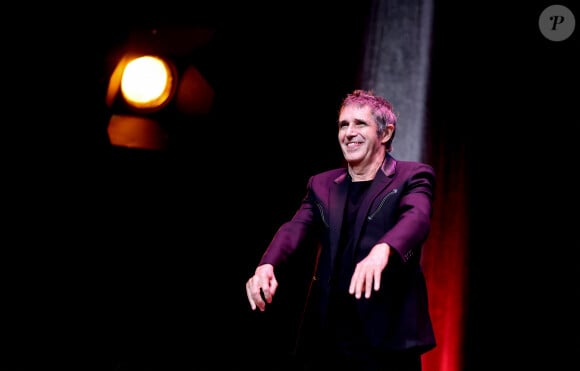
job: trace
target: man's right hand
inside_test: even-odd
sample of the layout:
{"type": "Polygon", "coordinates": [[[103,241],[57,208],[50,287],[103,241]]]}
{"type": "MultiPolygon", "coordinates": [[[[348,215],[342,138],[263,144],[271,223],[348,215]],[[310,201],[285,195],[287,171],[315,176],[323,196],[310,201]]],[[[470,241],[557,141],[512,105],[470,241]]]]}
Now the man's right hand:
{"type": "Polygon", "coordinates": [[[246,293],[252,310],[256,310],[256,308],[263,312],[266,308],[266,304],[270,304],[276,291],[278,284],[274,272],[274,267],[270,264],[264,264],[257,267],[253,276],[246,282],[246,293]]]}

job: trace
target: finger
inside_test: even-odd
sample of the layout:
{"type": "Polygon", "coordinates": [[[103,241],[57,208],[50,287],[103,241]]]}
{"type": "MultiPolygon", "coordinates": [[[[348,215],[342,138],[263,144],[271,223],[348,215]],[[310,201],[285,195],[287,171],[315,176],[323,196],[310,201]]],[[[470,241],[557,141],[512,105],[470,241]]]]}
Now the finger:
{"type": "Polygon", "coordinates": [[[362,294],[365,289],[365,280],[363,276],[362,278],[358,278],[357,281],[355,296],[358,300],[359,299],[362,297],[362,294]]]}
{"type": "Polygon", "coordinates": [[[374,273],[374,289],[375,291],[379,291],[380,287],[381,279],[381,272],[380,270],[376,270],[374,273]]]}
{"type": "Polygon", "coordinates": [[[249,281],[246,285],[246,291],[248,300],[252,310],[255,310],[257,306],[253,298],[253,295],[251,289],[249,281]]]}
{"type": "Polygon", "coordinates": [[[350,295],[355,294],[356,288],[357,277],[358,275],[356,269],[351,279],[349,287],[349,293],[352,294],[350,295]]]}
{"type": "Polygon", "coordinates": [[[272,301],[272,295],[269,289],[267,288],[265,289],[260,289],[260,296],[263,301],[267,303],[271,303],[272,301]]]}
{"type": "Polygon", "coordinates": [[[263,293],[263,289],[261,287],[261,283],[258,283],[254,292],[254,299],[260,311],[264,311],[266,306],[266,302],[265,297],[263,293]]]}
{"type": "Polygon", "coordinates": [[[360,266],[357,266],[351,280],[351,283],[349,288],[349,292],[350,294],[354,294],[355,298],[360,299],[362,295],[362,292],[364,288],[364,277],[360,270],[360,266]]]}
{"type": "Polygon", "coordinates": [[[271,278],[269,281],[269,284],[264,287],[261,288],[262,292],[262,297],[266,303],[271,303],[275,294],[278,284],[275,278],[271,278]]]}
{"type": "Polygon", "coordinates": [[[250,285],[250,293],[254,303],[260,311],[264,311],[266,302],[264,300],[262,296],[261,289],[261,284],[262,283],[257,280],[253,280],[251,284],[250,285]]]}
{"type": "Polygon", "coordinates": [[[364,285],[365,293],[365,298],[370,298],[372,292],[373,286],[373,272],[367,272],[367,274],[365,276],[365,287],[364,285]]]}

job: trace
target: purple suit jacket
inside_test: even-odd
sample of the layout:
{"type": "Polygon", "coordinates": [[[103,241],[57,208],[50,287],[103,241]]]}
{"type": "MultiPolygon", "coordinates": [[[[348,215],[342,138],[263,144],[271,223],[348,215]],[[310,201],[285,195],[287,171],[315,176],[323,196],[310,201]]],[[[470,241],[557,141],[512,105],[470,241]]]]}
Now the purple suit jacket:
{"type": "MultiPolygon", "coordinates": [[[[363,298],[357,301],[357,310],[365,328],[365,333],[372,347],[384,350],[399,350],[414,349],[422,353],[435,347],[435,338],[429,313],[425,278],[420,264],[421,250],[429,232],[435,181],[435,175],[432,167],[424,163],[396,160],[388,154],[361,204],[353,231],[357,243],[355,260],[359,261],[366,256],[374,245],[385,241],[396,251],[383,272],[380,291],[372,293],[370,300],[363,298]]],[[[269,263],[278,266],[284,263],[293,252],[303,246],[304,242],[316,238],[320,251],[309,299],[309,313],[318,317],[316,321],[306,323],[325,323],[333,269],[338,249],[341,228],[347,195],[347,168],[339,168],[312,176],[308,182],[306,194],[299,208],[291,220],[280,226],[262,257],[260,263],[269,263]]]]}

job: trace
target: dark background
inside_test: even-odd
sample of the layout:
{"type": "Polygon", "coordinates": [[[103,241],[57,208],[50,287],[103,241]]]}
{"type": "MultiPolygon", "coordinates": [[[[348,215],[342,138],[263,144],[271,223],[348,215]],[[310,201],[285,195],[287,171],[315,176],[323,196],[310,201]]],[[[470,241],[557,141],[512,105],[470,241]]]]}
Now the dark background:
{"type": "MultiPolygon", "coordinates": [[[[213,367],[229,364],[250,365],[286,358],[300,305],[301,288],[281,292],[278,304],[270,314],[250,313],[243,286],[277,226],[294,213],[310,174],[340,164],[334,124],[340,98],[357,86],[368,1],[359,1],[325,8],[300,3],[238,4],[193,2],[187,5],[166,3],[169,10],[133,10],[99,4],[76,10],[57,6],[20,13],[14,40],[6,42],[15,65],[27,78],[9,74],[11,96],[5,136],[6,270],[7,335],[15,367],[35,363],[114,370],[213,367]],[[104,102],[111,51],[123,43],[130,28],[195,23],[217,29],[210,47],[200,52],[200,68],[216,90],[215,110],[193,127],[176,129],[177,144],[166,154],[111,148],[106,139],[107,112],[104,102]],[[262,333],[273,337],[263,342],[262,333]]],[[[483,370],[500,364],[518,366],[564,364],[569,345],[577,344],[572,301],[578,297],[574,231],[577,205],[575,174],[577,167],[573,133],[578,121],[573,109],[577,95],[577,30],[570,40],[557,44],[544,39],[537,29],[538,14],[550,3],[536,2],[520,6],[488,3],[435,2],[430,107],[433,116],[445,119],[447,136],[468,143],[470,289],[467,308],[465,370],[483,370]]]]}

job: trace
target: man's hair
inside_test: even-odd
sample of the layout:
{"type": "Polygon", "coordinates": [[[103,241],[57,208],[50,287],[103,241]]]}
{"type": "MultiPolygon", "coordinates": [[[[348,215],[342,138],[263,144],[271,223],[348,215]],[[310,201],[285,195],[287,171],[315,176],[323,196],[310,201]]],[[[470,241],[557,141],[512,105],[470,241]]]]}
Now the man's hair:
{"type": "Polygon", "coordinates": [[[392,104],[383,97],[374,94],[373,90],[366,90],[358,89],[350,93],[344,98],[340,107],[340,112],[345,106],[352,105],[356,105],[360,107],[369,106],[374,119],[378,126],[378,133],[380,137],[388,124],[392,124],[394,127],[392,136],[385,144],[387,152],[392,151],[392,142],[394,138],[396,130],[397,116],[394,112],[392,104]]]}

